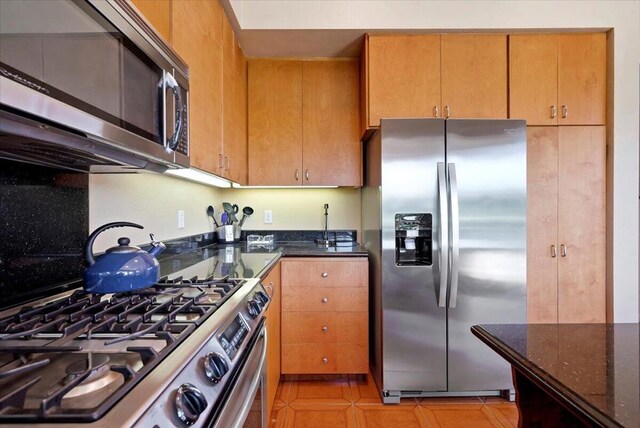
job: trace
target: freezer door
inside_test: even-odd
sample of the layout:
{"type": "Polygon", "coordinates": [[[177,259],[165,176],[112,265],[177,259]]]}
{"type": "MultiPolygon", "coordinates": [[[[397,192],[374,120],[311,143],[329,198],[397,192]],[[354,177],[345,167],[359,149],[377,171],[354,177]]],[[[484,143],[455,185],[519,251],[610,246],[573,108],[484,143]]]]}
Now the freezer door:
{"type": "Polygon", "coordinates": [[[470,327],[475,324],[503,323],[526,323],[526,122],[517,120],[446,120],[447,157],[451,212],[452,258],[448,316],[448,385],[451,392],[512,389],[511,370],[505,361],[470,333],[470,327]]]}
{"type": "Polygon", "coordinates": [[[383,119],[381,123],[382,243],[381,269],[383,381],[382,389],[389,391],[446,391],[446,290],[441,290],[440,285],[443,255],[441,251],[442,238],[448,239],[448,233],[443,236],[440,229],[448,224],[441,222],[439,211],[446,208],[446,183],[444,175],[444,121],[440,119],[383,119]],[[440,181],[443,185],[442,192],[438,191],[438,163],[441,171],[440,181]],[[439,196],[445,203],[443,208],[439,203],[439,196]],[[442,292],[441,307],[438,299],[442,292]]]}

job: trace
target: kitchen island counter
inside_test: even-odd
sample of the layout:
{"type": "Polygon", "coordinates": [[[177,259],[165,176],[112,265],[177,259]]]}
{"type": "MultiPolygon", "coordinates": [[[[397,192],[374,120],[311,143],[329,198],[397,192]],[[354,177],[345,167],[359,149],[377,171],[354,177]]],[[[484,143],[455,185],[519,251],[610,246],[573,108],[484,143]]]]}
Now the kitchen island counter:
{"type": "Polygon", "coordinates": [[[514,325],[482,325],[472,327],[471,332],[504,358],[512,365],[516,395],[522,426],[615,426],[640,427],[640,384],[639,379],[640,365],[639,348],[640,324],[518,324],[514,325]]]}

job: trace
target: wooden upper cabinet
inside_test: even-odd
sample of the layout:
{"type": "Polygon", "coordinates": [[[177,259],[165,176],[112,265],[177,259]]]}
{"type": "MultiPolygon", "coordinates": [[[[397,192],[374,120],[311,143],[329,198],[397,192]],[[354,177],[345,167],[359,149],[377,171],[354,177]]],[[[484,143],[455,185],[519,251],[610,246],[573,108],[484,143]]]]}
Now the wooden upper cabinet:
{"type": "Polygon", "coordinates": [[[606,118],[606,33],[592,33],[590,34],[562,34],[558,36],[558,93],[559,115],[558,124],[563,125],[600,125],[605,124],[606,118]]]}
{"type": "Polygon", "coordinates": [[[557,206],[558,202],[558,127],[527,127],[527,317],[529,323],[556,323],[558,319],[558,285],[557,281],[559,252],[557,240],[558,226],[557,206]]]}
{"type": "Polygon", "coordinates": [[[189,106],[190,158],[192,166],[215,174],[220,174],[219,163],[219,155],[222,151],[222,26],[223,9],[219,2],[197,1],[172,1],[172,45],[189,66],[189,106]]]}
{"type": "Polygon", "coordinates": [[[606,208],[606,132],[604,126],[572,126],[559,128],[558,195],[558,241],[559,245],[558,258],[558,306],[559,310],[558,321],[562,323],[606,322],[605,250],[606,208]]]}
{"type": "Polygon", "coordinates": [[[302,62],[281,60],[250,60],[248,67],[248,112],[249,148],[248,179],[249,185],[302,185],[302,62]]]}
{"type": "Polygon", "coordinates": [[[234,31],[225,14],[223,21],[223,148],[220,175],[240,184],[247,184],[247,92],[247,63],[243,53],[238,44],[234,31]]]}
{"type": "Polygon", "coordinates": [[[166,42],[171,42],[171,24],[172,0],[131,0],[135,6],[144,16],[158,32],[166,42]]]}
{"type": "Polygon", "coordinates": [[[362,172],[362,150],[359,131],[359,72],[357,59],[343,61],[308,61],[303,63],[303,152],[304,185],[312,185],[362,186],[362,172]]]}
{"type": "Polygon", "coordinates": [[[367,116],[366,127],[379,127],[381,118],[435,117],[441,103],[440,73],[441,69],[440,35],[410,35],[376,36],[366,36],[364,53],[367,87],[362,114],[367,116]]]}
{"type": "Polygon", "coordinates": [[[507,34],[441,34],[441,41],[442,83],[441,81],[442,94],[443,116],[454,118],[507,118],[507,34]]]}
{"type": "Polygon", "coordinates": [[[558,36],[554,34],[518,34],[509,36],[510,68],[509,82],[510,118],[526,120],[528,125],[556,125],[558,121],[558,105],[557,101],[558,85],[558,36]]]}
{"type": "Polygon", "coordinates": [[[587,34],[517,34],[509,36],[510,62],[510,118],[519,118],[527,120],[527,125],[604,125],[606,118],[606,33],[589,33],[587,34]]]}

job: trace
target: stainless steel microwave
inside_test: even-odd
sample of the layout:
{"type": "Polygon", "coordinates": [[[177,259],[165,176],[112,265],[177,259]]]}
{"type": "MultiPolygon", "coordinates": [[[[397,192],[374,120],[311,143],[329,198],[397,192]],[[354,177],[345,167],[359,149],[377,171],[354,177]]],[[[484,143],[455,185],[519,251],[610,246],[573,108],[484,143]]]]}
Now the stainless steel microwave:
{"type": "Polygon", "coordinates": [[[0,4],[0,157],[40,164],[90,172],[108,170],[112,167],[139,168],[161,171],[171,168],[189,167],[189,87],[187,66],[127,0],[48,0],[44,1],[2,0],[0,4]]]}

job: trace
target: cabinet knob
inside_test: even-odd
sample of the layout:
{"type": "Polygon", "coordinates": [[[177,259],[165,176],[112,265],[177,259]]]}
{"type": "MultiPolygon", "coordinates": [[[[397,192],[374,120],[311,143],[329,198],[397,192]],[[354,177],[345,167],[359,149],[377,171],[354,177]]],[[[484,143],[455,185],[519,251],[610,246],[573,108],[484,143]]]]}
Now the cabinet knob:
{"type": "Polygon", "coordinates": [[[328,273],[327,272],[323,272],[321,276],[324,278],[328,277],[328,273]]]}
{"type": "Polygon", "coordinates": [[[566,118],[568,115],[568,107],[565,105],[563,105],[562,108],[562,118],[566,118]]]}
{"type": "Polygon", "coordinates": [[[323,297],[322,299],[322,303],[324,304],[328,303],[328,299],[327,297],[323,297]]]}
{"type": "Polygon", "coordinates": [[[322,359],[322,363],[324,364],[328,364],[329,360],[327,357],[323,357],[322,359]]]}
{"type": "Polygon", "coordinates": [[[555,118],[557,114],[557,109],[555,105],[551,105],[553,106],[550,106],[550,114],[551,118],[555,118]]]}
{"type": "Polygon", "coordinates": [[[328,328],[327,326],[323,326],[322,328],[322,332],[324,333],[328,332],[328,328]]]}

